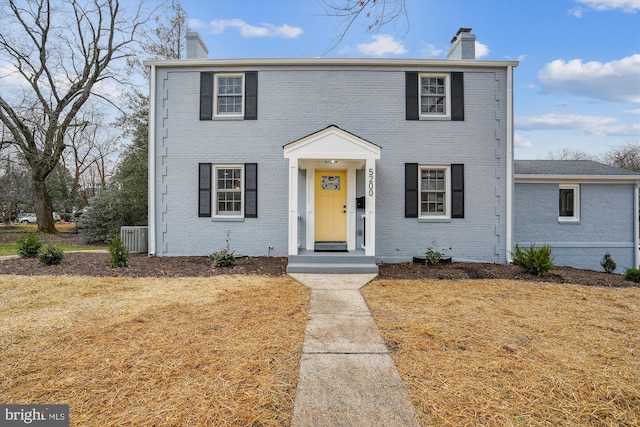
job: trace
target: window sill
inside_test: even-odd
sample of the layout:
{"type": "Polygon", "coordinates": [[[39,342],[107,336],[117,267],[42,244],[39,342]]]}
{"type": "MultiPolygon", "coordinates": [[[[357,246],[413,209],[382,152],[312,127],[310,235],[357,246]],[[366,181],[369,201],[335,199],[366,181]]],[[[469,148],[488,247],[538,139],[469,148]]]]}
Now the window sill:
{"type": "Polygon", "coordinates": [[[215,116],[211,119],[214,121],[243,121],[244,119],[244,115],[231,115],[227,116],[221,115],[223,116],[215,116]]]}
{"type": "Polygon", "coordinates": [[[448,116],[420,116],[419,119],[421,121],[451,121],[451,118],[448,116]]]}
{"type": "Polygon", "coordinates": [[[212,222],[244,222],[244,217],[229,217],[220,216],[216,217],[212,217],[212,222]]]}
{"type": "Polygon", "coordinates": [[[558,219],[558,223],[561,224],[571,224],[575,225],[580,224],[580,219],[558,219]]]}
{"type": "Polygon", "coordinates": [[[418,223],[449,223],[451,222],[451,218],[437,218],[433,217],[431,218],[425,217],[421,217],[423,218],[418,218],[418,223]]]}

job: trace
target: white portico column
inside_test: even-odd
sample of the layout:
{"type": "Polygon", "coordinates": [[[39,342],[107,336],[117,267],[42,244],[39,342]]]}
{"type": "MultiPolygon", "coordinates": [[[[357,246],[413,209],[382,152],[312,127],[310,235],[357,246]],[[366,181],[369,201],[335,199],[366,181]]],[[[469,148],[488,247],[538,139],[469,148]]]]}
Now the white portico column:
{"type": "Polygon", "coordinates": [[[375,213],[376,187],[376,176],[375,159],[371,157],[366,158],[365,173],[365,256],[375,256],[375,226],[376,222],[375,213]]]}
{"type": "Polygon", "coordinates": [[[298,159],[294,157],[289,159],[289,203],[288,210],[289,214],[288,223],[288,256],[298,255],[298,159]]]}

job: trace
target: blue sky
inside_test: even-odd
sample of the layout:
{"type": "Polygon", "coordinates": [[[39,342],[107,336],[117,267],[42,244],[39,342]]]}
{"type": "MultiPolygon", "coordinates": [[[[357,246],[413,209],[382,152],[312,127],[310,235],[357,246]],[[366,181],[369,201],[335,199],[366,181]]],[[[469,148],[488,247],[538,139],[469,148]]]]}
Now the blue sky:
{"type": "Polygon", "coordinates": [[[477,38],[477,57],[486,60],[517,60],[521,63],[515,70],[515,157],[521,159],[548,158],[550,152],[557,153],[564,149],[598,155],[630,143],[640,143],[640,0],[406,0],[407,16],[375,33],[366,33],[366,19],[356,22],[342,42],[327,54],[341,32],[340,19],[326,16],[321,0],[182,0],[182,4],[189,17],[191,29],[200,33],[209,49],[209,58],[304,58],[320,56],[333,57],[445,58],[451,39],[460,27],[471,27],[477,38]]]}

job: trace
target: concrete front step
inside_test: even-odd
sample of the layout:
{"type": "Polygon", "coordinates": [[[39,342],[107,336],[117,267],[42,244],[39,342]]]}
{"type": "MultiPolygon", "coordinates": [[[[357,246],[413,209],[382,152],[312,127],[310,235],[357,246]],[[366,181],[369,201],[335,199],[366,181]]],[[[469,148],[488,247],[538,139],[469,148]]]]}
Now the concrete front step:
{"type": "Polygon", "coordinates": [[[340,263],[306,262],[292,262],[290,261],[286,268],[287,273],[303,273],[326,274],[378,274],[378,267],[374,262],[364,263],[340,263]]]}

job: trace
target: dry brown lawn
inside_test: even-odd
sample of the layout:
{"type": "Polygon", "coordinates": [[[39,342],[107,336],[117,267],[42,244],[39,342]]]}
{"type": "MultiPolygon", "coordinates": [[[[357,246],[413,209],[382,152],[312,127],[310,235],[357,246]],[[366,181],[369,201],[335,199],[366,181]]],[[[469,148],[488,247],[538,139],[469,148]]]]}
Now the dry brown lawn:
{"type": "Polygon", "coordinates": [[[438,281],[383,280],[373,282],[362,290],[424,426],[640,426],[640,288],[603,288],[500,280],[438,281]]]}
{"type": "Polygon", "coordinates": [[[66,403],[70,405],[71,426],[89,426],[160,425],[164,426],[229,425],[282,426],[290,423],[308,308],[309,290],[288,277],[224,276],[201,278],[166,279],[98,278],[60,276],[36,277],[0,275],[0,399],[1,403],[66,403]]]}
{"type": "MultiPolygon", "coordinates": [[[[98,425],[102,426],[145,425],[289,426],[308,311],[309,290],[286,276],[273,277],[228,275],[198,278],[101,278],[58,276],[0,276],[0,403],[69,403],[72,426],[98,425]]],[[[559,426],[640,426],[640,288],[606,288],[493,280],[377,280],[362,291],[425,426],[559,426]]]]}

